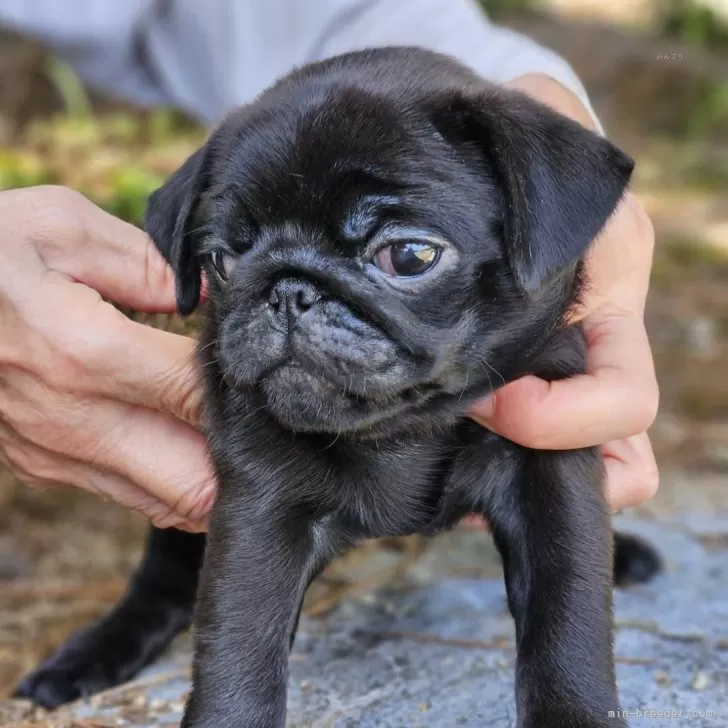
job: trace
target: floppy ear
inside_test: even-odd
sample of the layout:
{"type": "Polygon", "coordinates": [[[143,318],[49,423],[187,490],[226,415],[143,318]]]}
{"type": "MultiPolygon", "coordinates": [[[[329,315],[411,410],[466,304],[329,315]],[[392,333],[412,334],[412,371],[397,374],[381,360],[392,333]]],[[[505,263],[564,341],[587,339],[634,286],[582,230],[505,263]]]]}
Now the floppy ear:
{"type": "Polygon", "coordinates": [[[195,206],[205,186],[204,160],[206,151],[202,148],[189,157],[185,163],[157,190],[149,197],[144,222],[144,228],[162,254],[171,265],[176,275],[177,309],[183,315],[189,315],[199,303],[201,287],[201,266],[196,254],[193,232],[191,226],[195,206]]]}
{"type": "Polygon", "coordinates": [[[610,217],[626,190],[634,165],[633,160],[607,140],[518,91],[496,88],[447,104],[450,117],[485,156],[504,193],[504,233],[507,259],[522,292],[529,293],[539,288],[550,276],[579,259],[610,217]]]}

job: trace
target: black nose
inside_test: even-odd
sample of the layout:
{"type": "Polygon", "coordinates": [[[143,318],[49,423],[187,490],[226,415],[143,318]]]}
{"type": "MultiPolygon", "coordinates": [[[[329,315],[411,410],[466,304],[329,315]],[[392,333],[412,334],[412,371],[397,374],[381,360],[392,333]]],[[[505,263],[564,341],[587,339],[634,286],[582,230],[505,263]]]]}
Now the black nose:
{"type": "Polygon", "coordinates": [[[321,295],[315,286],[304,280],[286,278],[278,281],[271,290],[268,299],[268,303],[275,313],[276,317],[289,326],[304,313],[312,307],[315,303],[321,299],[321,295]]]}

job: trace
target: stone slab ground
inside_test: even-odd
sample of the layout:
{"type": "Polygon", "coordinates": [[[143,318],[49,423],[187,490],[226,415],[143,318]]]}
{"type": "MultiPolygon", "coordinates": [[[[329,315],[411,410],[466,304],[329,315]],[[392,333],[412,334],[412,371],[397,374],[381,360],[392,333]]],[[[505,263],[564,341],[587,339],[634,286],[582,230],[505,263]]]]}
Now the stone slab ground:
{"type": "MultiPolygon", "coordinates": [[[[493,547],[487,534],[461,530],[433,540],[410,564],[396,586],[354,594],[321,619],[304,619],[291,662],[289,728],[456,728],[510,728],[515,725],[513,629],[493,547]]],[[[728,517],[687,516],[656,520],[622,518],[618,525],[646,537],[659,547],[666,560],[666,572],[650,585],[616,592],[616,650],[621,700],[633,726],[715,728],[728,725],[728,517]]],[[[87,704],[82,702],[59,714],[46,716],[41,726],[129,726],[163,728],[177,724],[188,687],[189,637],[185,637],[160,661],[128,687],[114,690],[87,704]]],[[[29,726],[28,722],[5,725],[29,726]]]]}

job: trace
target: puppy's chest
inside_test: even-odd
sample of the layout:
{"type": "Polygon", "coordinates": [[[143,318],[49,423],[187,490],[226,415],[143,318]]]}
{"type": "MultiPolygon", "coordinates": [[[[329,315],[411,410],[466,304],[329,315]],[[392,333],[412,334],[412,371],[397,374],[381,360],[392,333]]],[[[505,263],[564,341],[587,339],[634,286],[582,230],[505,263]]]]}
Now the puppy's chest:
{"type": "Polygon", "coordinates": [[[418,441],[393,441],[376,444],[335,443],[323,448],[320,442],[298,437],[286,444],[268,442],[268,447],[234,459],[245,471],[244,480],[253,482],[240,489],[253,499],[264,492],[269,496],[274,489],[280,498],[295,508],[299,507],[330,528],[354,538],[370,538],[438,531],[448,527],[472,510],[479,497],[478,489],[485,485],[477,476],[478,467],[467,454],[474,448],[487,457],[489,433],[479,428],[478,443],[464,442],[454,435],[437,439],[418,441]],[[463,478],[465,470],[472,473],[471,477],[463,478]]]}
{"type": "Polygon", "coordinates": [[[436,519],[440,502],[447,488],[453,454],[427,442],[399,450],[395,448],[380,454],[367,453],[351,459],[351,465],[338,472],[338,485],[331,504],[338,519],[356,528],[358,523],[366,537],[401,535],[425,530],[436,519]]]}

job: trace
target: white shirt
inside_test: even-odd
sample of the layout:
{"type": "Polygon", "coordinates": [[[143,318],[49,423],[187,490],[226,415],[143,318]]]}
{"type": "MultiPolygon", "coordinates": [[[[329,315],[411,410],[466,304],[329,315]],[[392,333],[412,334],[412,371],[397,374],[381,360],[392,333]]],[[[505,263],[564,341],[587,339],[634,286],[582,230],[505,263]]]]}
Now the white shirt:
{"type": "Polygon", "coordinates": [[[337,54],[366,47],[389,45],[418,45],[453,56],[489,80],[500,84],[526,73],[539,72],[550,76],[575,93],[599,123],[579,78],[562,58],[525,36],[489,22],[474,0],[0,0],[0,25],[37,37],[71,65],[87,83],[145,105],[174,105],[208,124],[217,122],[229,108],[249,102],[275,80],[297,66],[337,54]]]}

